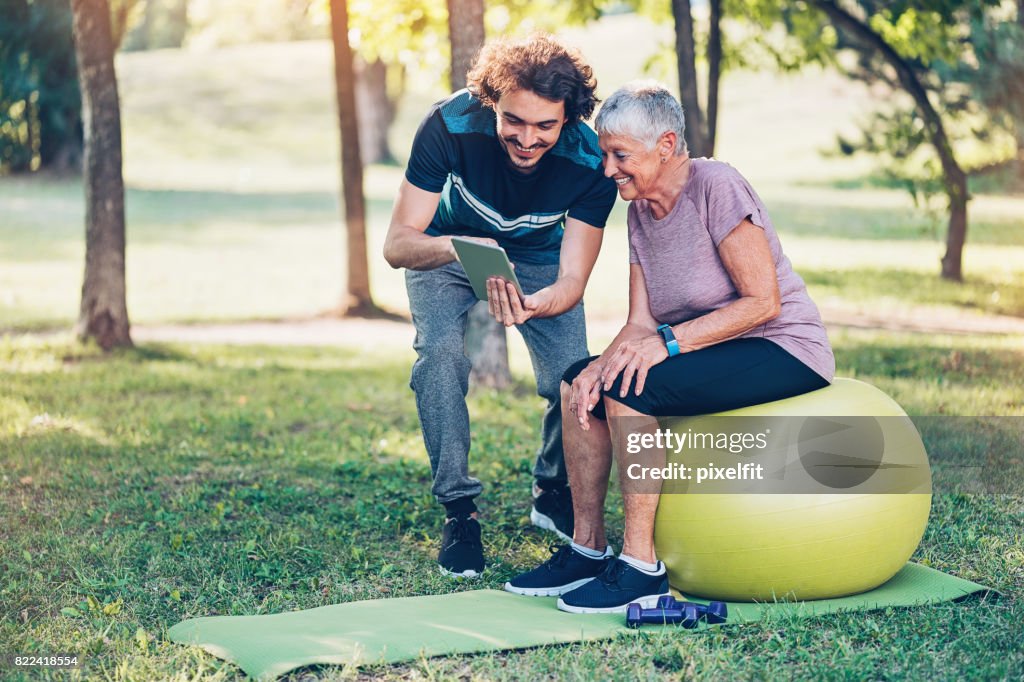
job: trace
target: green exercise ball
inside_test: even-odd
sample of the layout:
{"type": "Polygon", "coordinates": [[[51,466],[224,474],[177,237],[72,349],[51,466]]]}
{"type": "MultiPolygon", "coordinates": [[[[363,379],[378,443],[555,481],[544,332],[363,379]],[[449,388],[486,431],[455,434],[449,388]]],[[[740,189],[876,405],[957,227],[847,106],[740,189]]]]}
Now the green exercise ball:
{"type": "Polygon", "coordinates": [[[854,379],[836,379],[830,387],[792,398],[713,415],[662,420],[661,427],[680,433],[706,433],[737,429],[770,431],[767,449],[748,448],[736,454],[719,447],[685,449],[678,454],[668,448],[667,461],[695,468],[713,462],[719,467],[756,463],[763,466],[764,479],[755,483],[731,481],[663,483],[655,525],[655,544],[658,556],[666,563],[671,585],[686,595],[733,601],[811,600],[844,596],[871,590],[893,577],[914,553],[926,528],[931,502],[931,479],[927,456],[918,432],[900,406],[879,389],[854,379]]]}

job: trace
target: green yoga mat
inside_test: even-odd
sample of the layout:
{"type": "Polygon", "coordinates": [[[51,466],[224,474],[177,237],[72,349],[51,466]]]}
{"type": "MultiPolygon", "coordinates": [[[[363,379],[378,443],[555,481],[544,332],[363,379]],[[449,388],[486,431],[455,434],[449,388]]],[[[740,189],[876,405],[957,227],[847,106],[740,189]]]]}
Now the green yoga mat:
{"type": "MultiPolygon", "coordinates": [[[[485,652],[609,638],[626,631],[623,615],[573,615],[556,610],[554,598],[527,598],[492,589],[443,595],[360,601],[274,615],[203,617],[182,622],[169,629],[170,641],[198,646],[223,659],[233,662],[253,678],[270,679],[299,667],[315,664],[395,663],[430,656],[485,652]]],[[[768,611],[784,611],[806,618],[846,610],[868,610],[896,606],[912,606],[953,600],[990,588],[911,563],[885,584],[869,592],[849,597],[808,602],[765,604],[729,604],[729,624],[757,621],[768,611]]]]}

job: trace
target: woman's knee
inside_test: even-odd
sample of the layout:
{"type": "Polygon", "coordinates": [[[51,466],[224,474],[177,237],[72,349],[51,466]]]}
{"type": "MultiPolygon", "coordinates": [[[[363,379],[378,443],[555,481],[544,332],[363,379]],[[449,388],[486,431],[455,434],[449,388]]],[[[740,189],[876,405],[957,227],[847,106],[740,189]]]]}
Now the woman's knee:
{"type": "Polygon", "coordinates": [[[563,405],[567,406],[571,398],[572,389],[571,384],[563,379],[560,383],[560,397],[563,405]]]}

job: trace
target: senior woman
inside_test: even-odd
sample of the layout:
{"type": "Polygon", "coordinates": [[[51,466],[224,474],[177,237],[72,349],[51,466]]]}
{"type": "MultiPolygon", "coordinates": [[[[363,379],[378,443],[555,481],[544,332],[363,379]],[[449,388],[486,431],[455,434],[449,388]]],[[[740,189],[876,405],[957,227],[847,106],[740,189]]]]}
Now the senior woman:
{"type": "Polygon", "coordinates": [[[611,468],[613,439],[621,438],[626,423],[632,432],[657,428],[655,417],[703,414],[781,399],[825,387],[834,375],[834,358],[818,311],[783,251],[764,204],[744,178],[728,164],[707,158],[690,159],[684,140],[684,117],[680,105],[664,87],[651,83],[632,83],[610,96],[595,119],[606,175],[615,180],[621,197],[629,201],[628,220],[630,270],[628,319],[608,349],[599,356],[576,363],[564,375],[562,387],[563,439],[575,514],[574,542],[558,549],[546,563],[507,582],[506,590],[528,596],[560,596],[558,608],[575,613],[618,612],[636,600],[649,606],[669,589],[664,565],[656,558],[652,532],[659,494],[624,491],[625,526],[622,553],[616,558],[606,541],[603,508],[611,468]]]}

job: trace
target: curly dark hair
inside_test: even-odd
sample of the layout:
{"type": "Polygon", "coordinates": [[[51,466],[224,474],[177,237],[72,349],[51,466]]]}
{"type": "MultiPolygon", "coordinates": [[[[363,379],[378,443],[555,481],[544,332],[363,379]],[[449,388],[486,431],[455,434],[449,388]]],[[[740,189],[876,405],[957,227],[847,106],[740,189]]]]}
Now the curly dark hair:
{"type": "Polygon", "coordinates": [[[468,89],[487,106],[493,107],[502,94],[522,89],[528,90],[551,101],[564,103],[566,116],[570,123],[589,119],[599,101],[594,93],[597,83],[590,66],[586,64],[578,51],[565,47],[549,34],[537,33],[525,39],[516,40],[504,38],[490,42],[482,48],[467,76],[468,89]]]}

